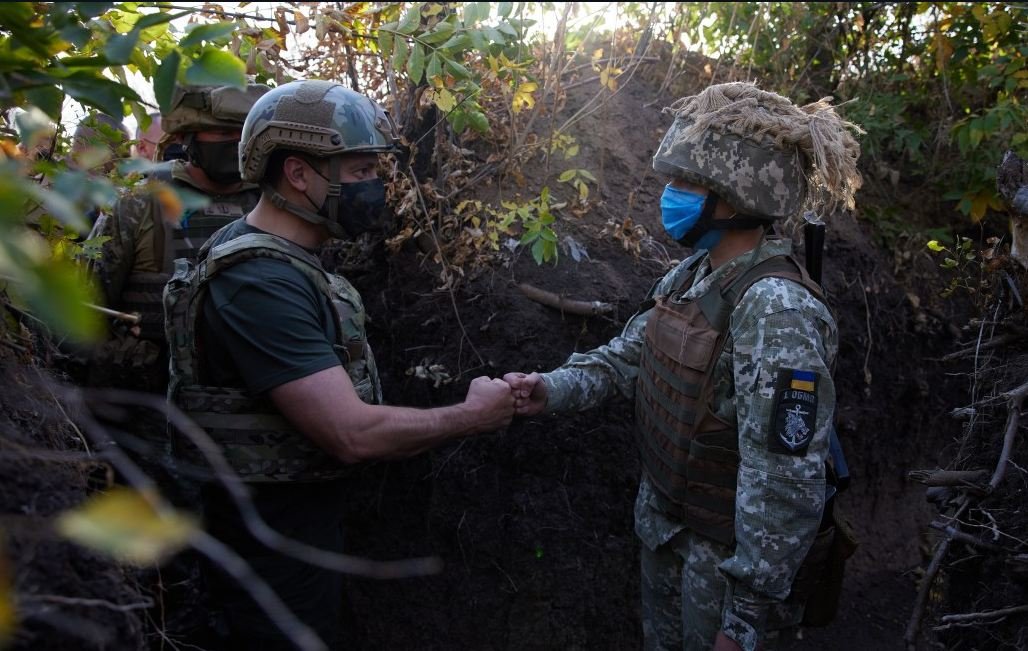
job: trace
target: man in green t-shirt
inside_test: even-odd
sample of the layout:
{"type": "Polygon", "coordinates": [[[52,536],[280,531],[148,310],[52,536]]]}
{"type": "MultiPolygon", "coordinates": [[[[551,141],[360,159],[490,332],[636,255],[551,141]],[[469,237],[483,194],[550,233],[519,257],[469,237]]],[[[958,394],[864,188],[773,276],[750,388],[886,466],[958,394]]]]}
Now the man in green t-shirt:
{"type": "MultiPolygon", "coordinates": [[[[463,403],[431,410],[383,406],[374,357],[366,339],[364,309],[359,294],[345,279],[325,272],[313,251],[330,237],[354,237],[373,228],[384,206],[384,187],[376,172],[378,155],[395,150],[396,134],[387,114],[370,99],[329,81],[302,81],[279,86],[258,100],[245,120],[240,147],[242,179],[260,184],[262,195],[254,211],[217,232],[200,251],[198,269],[179,268],[165,294],[166,325],[171,349],[170,398],[218,443],[231,466],[250,487],[255,504],[268,524],[287,536],[324,549],[342,549],[340,505],[345,498],[339,479],[351,463],[412,456],[450,439],[505,427],[514,413],[510,387],[500,379],[475,378],[463,403]]],[[[246,532],[227,496],[214,484],[203,487],[202,498],[208,529],[242,555],[293,611],[333,649],[340,645],[342,584],[338,575],[268,551],[246,532]]],[[[293,648],[240,588],[211,571],[208,577],[213,602],[222,606],[228,648],[264,649],[293,648]]],[[[175,441],[182,459],[201,462],[195,451],[175,441]]]]}

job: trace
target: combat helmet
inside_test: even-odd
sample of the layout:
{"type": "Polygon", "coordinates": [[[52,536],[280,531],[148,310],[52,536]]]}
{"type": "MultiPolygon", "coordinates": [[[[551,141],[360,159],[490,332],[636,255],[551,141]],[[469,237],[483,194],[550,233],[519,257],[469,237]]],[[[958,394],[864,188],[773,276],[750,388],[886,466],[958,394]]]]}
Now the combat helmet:
{"type": "Polygon", "coordinates": [[[697,95],[683,98],[664,110],[676,117],[653,158],[653,170],[703,186],[715,196],[727,199],[737,211],[737,216],[710,226],[716,228],[746,228],[799,214],[805,208],[835,208],[839,203],[850,209],[861,180],[856,165],[860,147],[851,132],[862,132],[858,126],[841,119],[828,98],[800,107],[781,95],[761,90],[751,83],[734,82],[710,86],[697,95]]]}
{"type": "Polygon", "coordinates": [[[398,138],[395,127],[387,112],[370,98],[334,82],[317,80],[291,82],[278,87],[262,97],[251,110],[244,124],[239,147],[240,171],[243,180],[262,184],[263,191],[274,204],[311,222],[324,225],[334,237],[342,237],[346,234],[337,217],[341,214],[339,172],[340,154],[397,152],[398,138]],[[291,202],[264,181],[271,156],[277,149],[329,160],[329,196],[326,204],[328,213],[324,215],[291,202]]]}
{"type": "Polygon", "coordinates": [[[166,113],[162,113],[162,128],[166,134],[179,134],[200,131],[207,129],[237,129],[242,127],[250,109],[259,98],[271,90],[268,86],[260,84],[250,84],[244,90],[231,86],[176,86],[170,108],[166,113]]]}

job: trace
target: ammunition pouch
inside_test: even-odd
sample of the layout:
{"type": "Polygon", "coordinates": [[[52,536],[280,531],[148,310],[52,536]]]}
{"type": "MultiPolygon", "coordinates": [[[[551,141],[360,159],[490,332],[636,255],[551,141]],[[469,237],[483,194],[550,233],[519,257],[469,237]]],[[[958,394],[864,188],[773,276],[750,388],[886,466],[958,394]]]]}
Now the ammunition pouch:
{"type": "Polygon", "coordinates": [[[856,550],[858,543],[853,528],[833,510],[819,532],[794,580],[787,604],[804,605],[802,626],[821,627],[829,625],[836,616],[840,599],[846,561],[856,550]]]}

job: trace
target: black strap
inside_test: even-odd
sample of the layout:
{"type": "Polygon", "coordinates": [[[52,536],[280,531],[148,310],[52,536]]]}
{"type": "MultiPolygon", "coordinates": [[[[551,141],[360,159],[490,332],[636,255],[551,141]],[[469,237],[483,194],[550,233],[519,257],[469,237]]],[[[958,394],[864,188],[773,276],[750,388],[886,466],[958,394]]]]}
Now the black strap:
{"type": "Polygon", "coordinates": [[[714,213],[720,198],[718,194],[711,189],[705,198],[700,217],[696,224],[678,241],[682,245],[692,248],[701,237],[711,230],[742,230],[760,227],[768,227],[774,222],[773,218],[763,216],[737,213],[728,219],[714,219],[714,213]]]}

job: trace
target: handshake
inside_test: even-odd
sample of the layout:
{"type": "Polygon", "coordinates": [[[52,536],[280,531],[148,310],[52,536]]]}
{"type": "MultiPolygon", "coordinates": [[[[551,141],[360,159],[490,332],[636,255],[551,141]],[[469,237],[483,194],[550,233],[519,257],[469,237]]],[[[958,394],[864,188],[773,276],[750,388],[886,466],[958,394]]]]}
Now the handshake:
{"type": "Polygon", "coordinates": [[[501,378],[491,379],[485,376],[476,378],[470,383],[466,397],[462,406],[475,417],[476,425],[473,430],[480,432],[490,431],[506,427],[511,421],[513,416],[531,416],[539,413],[545,408],[547,400],[546,386],[539,373],[526,374],[512,371],[501,378]]]}

